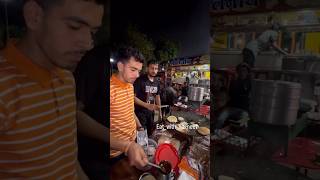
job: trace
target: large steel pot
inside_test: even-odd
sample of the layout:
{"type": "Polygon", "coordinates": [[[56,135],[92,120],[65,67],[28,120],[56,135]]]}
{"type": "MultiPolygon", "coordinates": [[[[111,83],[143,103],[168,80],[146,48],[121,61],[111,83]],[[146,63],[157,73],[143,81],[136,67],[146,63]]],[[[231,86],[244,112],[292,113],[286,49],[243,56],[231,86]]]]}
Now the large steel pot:
{"type": "Polygon", "coordinates": [[[188,99],[191,101],[201,101],[203,100],[204,92],[205,89],[201,87],[189,87],[188,95],[188,99]]]}
{"type": "Polygon", "coordinates": [[[299,107],[300,96],[301,92],[301,84],[297,83],[285,81],[261,80],[253,80],[252,87],[250,106],[250,110],[251,118],[255,121],[269,124],[278,125],[291,125],[295,124],[299,107]]]}

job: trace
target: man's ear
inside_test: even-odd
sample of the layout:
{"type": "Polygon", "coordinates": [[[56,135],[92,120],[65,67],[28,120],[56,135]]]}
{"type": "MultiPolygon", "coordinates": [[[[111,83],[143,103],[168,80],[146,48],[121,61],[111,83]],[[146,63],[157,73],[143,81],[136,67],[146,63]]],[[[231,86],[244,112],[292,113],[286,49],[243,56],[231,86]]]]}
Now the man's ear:
{"type": "Polygon", "coordinates": [[[44,15],[44,11],[42,7],[35,1],[34,0],[30,0],[26,2],[23,8],[23,13],[25,21],[27,28],[33,30],[37,30],[42,26],[44,15]]]}
{"type": "Polygon", "coordinates": [[[118,62],[117,65],[119,73],[120,72],[122,72],[124,68],[124,64],[122,62],[118,62]]]}

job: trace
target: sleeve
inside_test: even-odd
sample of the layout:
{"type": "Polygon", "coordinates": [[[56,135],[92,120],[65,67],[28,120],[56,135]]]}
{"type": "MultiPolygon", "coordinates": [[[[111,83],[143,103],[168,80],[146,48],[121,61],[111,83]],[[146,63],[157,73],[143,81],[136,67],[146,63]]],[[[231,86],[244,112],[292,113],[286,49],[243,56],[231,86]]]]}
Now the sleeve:
{"type": "Polygon", "coordinates": [[[137,94],[137,92],[141,91],[140,83],[141,85],[140,80],[141,79],[137,79],[134,83],[133,87],[134,85],[134,94],[137,94]]]}

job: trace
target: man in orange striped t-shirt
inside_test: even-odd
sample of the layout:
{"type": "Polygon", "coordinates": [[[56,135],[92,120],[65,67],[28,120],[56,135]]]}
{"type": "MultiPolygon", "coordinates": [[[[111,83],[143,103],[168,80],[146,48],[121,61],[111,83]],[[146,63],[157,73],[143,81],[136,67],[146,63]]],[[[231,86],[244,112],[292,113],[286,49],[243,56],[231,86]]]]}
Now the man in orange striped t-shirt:
{"type": "Polygon", "coordinates": [[[92,34],[101,24],[103,13],[103,5],[96,0],[25,0],[23,6],[23,13],[27,32],[20,41],[10,41],[0,53],[0,179],[87,179],[77,160],[77,139],[75,85],[71,72],[64,70],[75,66],[80,60],[84,53],[92,47],[92,34]]]}
{"type": "Polygon", "coordinates": [[[130,163],[138,168],[142,168],[146,165],[148,161],[143,149],[135,142],[136,134],[136,129],[140,129],[141,125],[138,119],[134,113],[134,95],[133,84],[137,77],[138,77],[143,65],[144,58],[140,52],[133,48],[121,48],[117,53],[115,58],[117,62],[118,72],[111,77],[110,84],[110,125],[111,147],[110,156],[113,161],[120,158],[123,152],[129,156],[130,163]],[[118,146],[124,147],[122,151],[116,151],[114,147],[118,145],[115,144],[119,144],[118,146]]]}

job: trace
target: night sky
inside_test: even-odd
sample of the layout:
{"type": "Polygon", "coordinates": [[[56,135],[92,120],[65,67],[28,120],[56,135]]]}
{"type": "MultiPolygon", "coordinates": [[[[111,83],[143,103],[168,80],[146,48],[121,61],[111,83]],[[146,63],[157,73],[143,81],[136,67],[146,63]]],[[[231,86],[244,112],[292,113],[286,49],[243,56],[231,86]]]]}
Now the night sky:
{"type": "MultiPolygon", "coordinates": [[[[180,57],[194,56],[207,54],[209,51],[209,30],[210,26],[209,9],[209,0],[138,0],[134,1],[126,0],[111,0],[111,15],[110,19],[111,25],[111,38],[117,38],[123,33],[128,24],[136,24],[142,32],[146,34],[151,38],[155,40],[162,36],[180,43],[180,51],[178,55],[180,57]]],[[[21,24],[21,20],[18,15],[19,10],[17,5],[20,0],[16,0],[8,3],[10,24],[21,24]]],[[[1,1],[0,7],[1,21],[5,20],[3,17],[4,12],[3,1],[1,1]]]]}
{"type": "MultiPolygon", "coordinates": [[[[11,25],[22,25],[23,23],[22,19],[20,15],[21,9],[21,4],[23,0],[6,0],[8,1],[7,3],[8,17],[10,26],[11,25]]],[[[0,13],[1,23],[4,23],[5,19],[5,10],[4,1],[0,0],[0,13]]]]}
{"type": "Polygon", "coordinates": [[[139,28],[139,29],[150,37],[155,40],[161,36],[164,36],[171,40],[179,42],[181,50],[178,56],[182,57],[202,55],[208,53],[209,49],[209,30],[210,26],[209,13],[209,2],[206,0],[161,0],[156,1],[146,0],[133,1],[117,0],[111,1],[111,36],[120,36],[128,24],[136,24],[139,28]]]}

